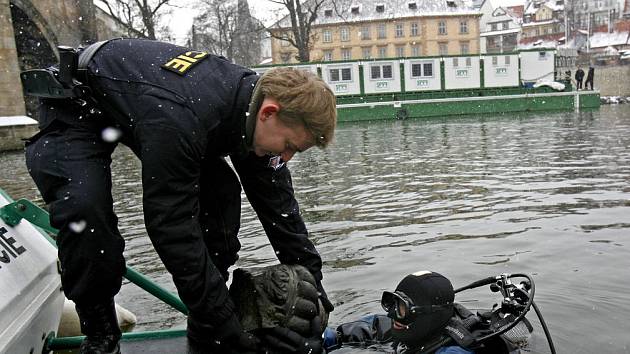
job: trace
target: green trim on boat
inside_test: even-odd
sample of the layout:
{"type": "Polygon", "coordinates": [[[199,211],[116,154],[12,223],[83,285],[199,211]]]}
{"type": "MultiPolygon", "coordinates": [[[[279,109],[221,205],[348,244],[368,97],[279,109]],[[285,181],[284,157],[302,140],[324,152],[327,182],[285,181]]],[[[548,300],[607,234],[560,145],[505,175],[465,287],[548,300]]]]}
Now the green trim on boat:
{"type": "MultiPolygon", "coordinates": [[[[134,341],[152,339],[163,339],[183,337],[186,336],[186,329],[172,329],[170,330],[161,330],[155,331],[135,332],[123,333],[121,340],[124,341],[134,341]]],[[[78,348],[85,337],[84,336],[62,337],[53,337],[49,336],[46,343],[45,352],[49,351],[60,350],[74,349],[78,348]]]]}

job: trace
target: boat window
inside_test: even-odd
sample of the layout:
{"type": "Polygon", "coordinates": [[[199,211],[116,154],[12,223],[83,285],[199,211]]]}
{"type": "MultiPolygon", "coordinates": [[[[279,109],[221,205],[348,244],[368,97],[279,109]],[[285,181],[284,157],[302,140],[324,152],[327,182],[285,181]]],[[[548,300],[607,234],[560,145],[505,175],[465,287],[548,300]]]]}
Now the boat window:
{"type": "Polygon", "coordinates": [[[380,79],[381,77],[381,67],[377,65],[373,65],[372,67],[371,65],[371,78],[374,79],[380,79]]]}
{"type": "Polygon", "coordinates": [[[431,62],[417,62],[411,64],[411,78],[426,77],[433,77],[433,63],[431,62]]]}
{"type": "Polygon", "coordinates": [[[393,77],[393,69],[391,64],[375,64],[370,66],[370,78],[373,79],[392,79],[393,77]]]}
{"type": "Polygon", "coordinates": [[[339,69],[330,69],[329,72],[329,78],[331,82],[334,82],[339,81],[339,69]]]}
{"type": "Polygon", "coordinates": [[[345,81],[351,81],[351,69],[349,68],[344,68],[341,70],[342,74],[342,80],[345,81]]]}
{"type": "Polygon", "coordinates": [[[383,74],[383,78],[393,78],[392,66],[390,65],[383,65],[382,70],[383,74]]]}
{"type": "Polygon", "coordinates": [[[433,75],[433,63],[424,63],[423,66],[423,71],[424,77],[432,77],[433,75]]]}
{"type": "Polygon", "coordinates": [[[413,64],[411,65],[412,77],[420,77],[421,75],[422,64],[418,64],[413,64]]]}

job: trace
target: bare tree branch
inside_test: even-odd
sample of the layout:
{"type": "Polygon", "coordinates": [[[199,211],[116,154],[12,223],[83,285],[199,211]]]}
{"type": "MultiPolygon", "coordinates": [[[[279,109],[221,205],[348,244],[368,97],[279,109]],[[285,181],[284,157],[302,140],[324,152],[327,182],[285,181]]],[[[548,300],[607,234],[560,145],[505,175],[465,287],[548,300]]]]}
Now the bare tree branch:
{"type": "Polygon", "coordinates": [[[287,17],[275,23],[276,26],[268,29],[272,37],[289,42],[298,51],[296,59],[301,62],[305,62],[310,61],[310,52],[316,39],[313,29],[319,11],[322,5],[326,2],[332,2],[335,0],[285,0],[281,1],[275,0],[267,0],[273,3],[282,4],[289,11],[288,18],[291,27],[286,28],[282,28],[281,24],[287,17]],[[292,33],[292,36],[283,37],[286,32],[292,33]],[[280,32],[284,34],[276,34],[280,32]]]}

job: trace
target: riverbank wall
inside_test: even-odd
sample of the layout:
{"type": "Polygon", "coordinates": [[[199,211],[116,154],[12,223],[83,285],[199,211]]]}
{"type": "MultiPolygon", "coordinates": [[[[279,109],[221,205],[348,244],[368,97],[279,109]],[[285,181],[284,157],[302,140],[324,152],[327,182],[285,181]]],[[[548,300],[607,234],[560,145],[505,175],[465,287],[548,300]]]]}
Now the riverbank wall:
{"type": "Polygon", "coordinates": [[[4,151],[19,150],[24,148],[24,140],[34,135],[38,130],[37,120],[24,116],[10,116],[8,117],[0,117],[0,152],[4,151]]]}
{"type": "Polygon", "coordinates": [[[623,96],[625,97],[630,96],[630,65],[623,65],[619,66],[595,66],[594,79],[594,87],[599,90],[601,96],[623,96]]]}

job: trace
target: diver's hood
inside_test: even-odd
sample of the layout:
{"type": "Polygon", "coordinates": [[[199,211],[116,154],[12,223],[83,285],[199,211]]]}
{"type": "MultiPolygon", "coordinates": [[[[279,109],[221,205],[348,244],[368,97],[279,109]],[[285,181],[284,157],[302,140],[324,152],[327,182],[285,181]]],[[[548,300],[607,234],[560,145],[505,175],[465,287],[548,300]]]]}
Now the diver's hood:
{"type": "Polygon", "coordinates": [[[413,322],[401,328],[395,324],[392,328],[392,335],[394,339],[410,347],[414,347],[420,344],[429,341],[434,337],[440,335],[445,326],[453,315],[453,311],[454,291],[451,282],[445,277],[438,273],[426,271],[422,271],[406,276],[397,286],[396,291],[402,292],[408,296],[416,306],[445,305],[452,305],[435,309],[430,313],[418,314],[413,322]]]}

